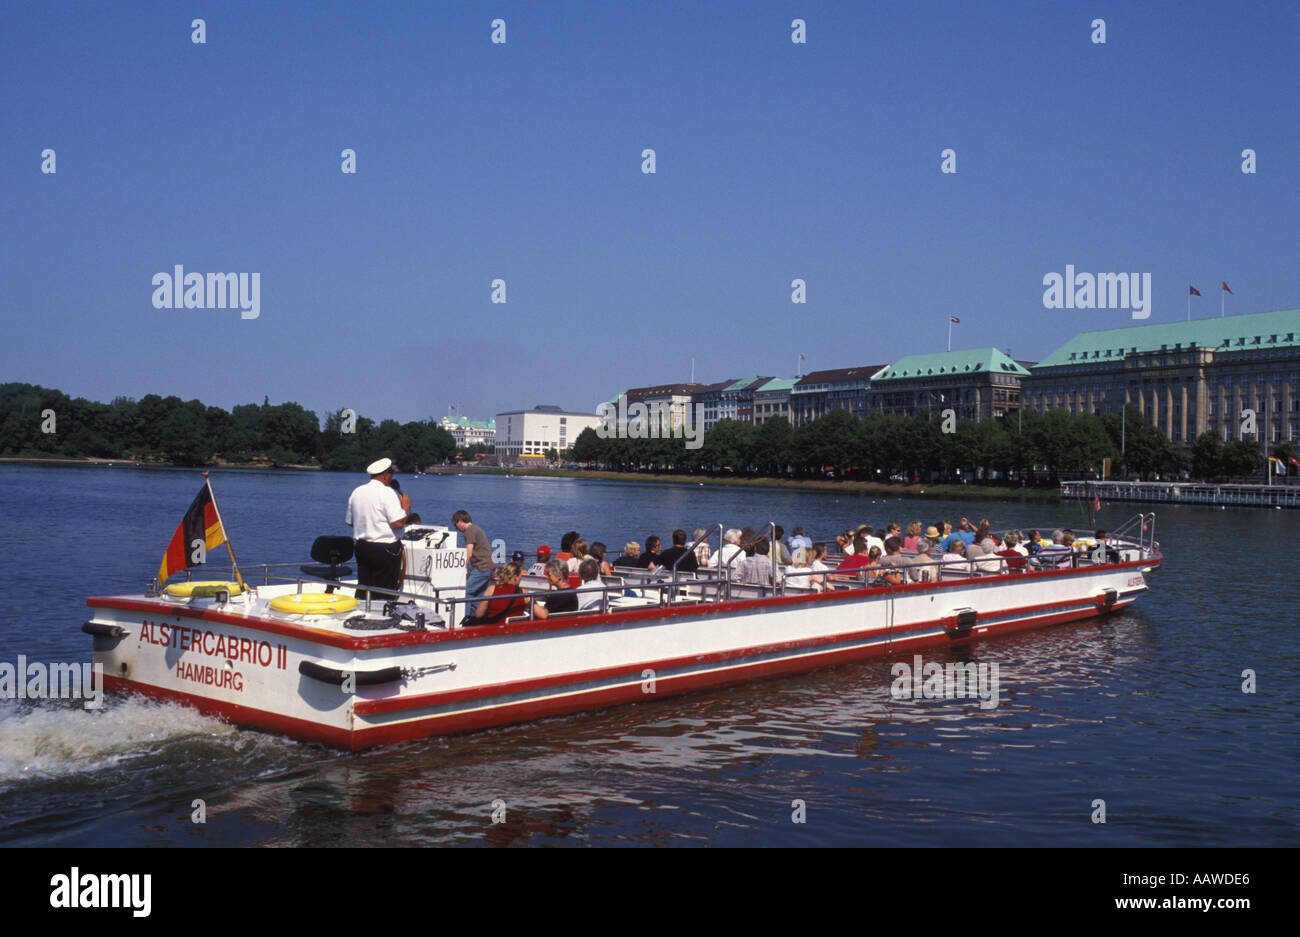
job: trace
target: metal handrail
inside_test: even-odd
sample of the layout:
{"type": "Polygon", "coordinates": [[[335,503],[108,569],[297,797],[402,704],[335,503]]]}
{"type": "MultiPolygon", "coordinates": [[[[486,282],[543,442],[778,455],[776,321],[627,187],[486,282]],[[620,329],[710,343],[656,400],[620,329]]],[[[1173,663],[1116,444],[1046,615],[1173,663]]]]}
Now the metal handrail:
{"type": "MultiPolygon", "coordinates": [[[[240,572],[251,579],[259,574],[264,584],[294,584],[299,594],[307,583],[321,583],[366,591],[364,610],[371,613],[375,601],[430,603],[450,613],[443,626],[448,630],[458,629],[466,607],[493,600],[493,596],[446,595],[463,590],[463,586],[428,586],[428,591],[416,593],[311,576],[286,576],[274,572],[303,565],[296,562],[240,566],[240,572]]],[[[655,590],[660,608],[682,599],[682,585],[698,586],[698,601],[729,601],[732,597],[734,566],[744,553],[742,548],[724,563],[721,557],[726,542],[724,525],[718,522],[688,547],[690,554],[717,531],[719,535],[718,562],[716,567],[699,566],[690,580],[678,567],[685,554],[673,563],[671,579],[636,581],[640,599],[651,597],[647,590],[655,590]]],[[[891,569],[910,580],[915,570],[934,570],[933,582],[940,582],[946,564],[940,559],[917,563],[914,553],[905,554],[912,559],[909,567],[865,567],[840,573],[836,566],[821,570],[806,568],[777,569],[775,522],[769,522],[751,541],[767,538],[772,566],[771,595],[784,594],[787,584],[805,577],[824,576],[827,590],[835,588],[832,583],[867,586],[891,569]]],[[[1158,555],[1154,512],[1137,514],[1109,533],[1107,545],[1121,551],[1136,550],[1138,560],[1158,555]]],[[[960,573],[969,573],[971,577],[1004,575],[1014,571],[1010,564],[1015,558],[984,554],[979,558],[962,560],[960,573]]],[[[612,593],[624,591],[633,577],[625,575],[620,585],[591,584],[554,592],[600,594],[599,608],[587,611],[610,612],[612,593]]],[[[195,575],[220,576],[234,573],[231,567],[205,566],[185,571],[185,580],[192,580],[195,575]]],[[[533,620],[536,599],[550,593],[522,592],[508,594],[522,598],[526,615],[533,620]]],[[[1015,568],[1024,573],[1040,572],[1044,567],[1031,555],[1015,568]]],[[[1070,552],[1068,562],[1071,567],[1097,560],[1086,552],[1070,552]]]]}

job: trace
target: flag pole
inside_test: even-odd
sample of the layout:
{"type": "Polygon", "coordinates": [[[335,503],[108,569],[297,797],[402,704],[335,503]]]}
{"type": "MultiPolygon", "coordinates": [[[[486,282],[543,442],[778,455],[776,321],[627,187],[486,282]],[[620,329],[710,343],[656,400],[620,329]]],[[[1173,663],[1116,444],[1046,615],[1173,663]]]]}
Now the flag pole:
{"type": "Polygon", "coordinates": [[[947,351],[950,352],[951,350],[951,334],[952,318],[949,314],[948,329],[948,336],[947,351]]]}
{"type": "Polygon", "coordinates": [[[1190,299],[1191,293],[1189,288],[1187,299],[1187,321],[1190,321],[1190,299]]]}
{"type": "Polygon", "coordinates": [[[207,470],[201,473],[205,480],[205,485],[209,492],[218,521],[221,526],[231,563],[233,572],[242,592],[247,588],[238,569],[237,564],[228,530],[221,515],[216,497],[210,483],[210,474],[207,470]]]}

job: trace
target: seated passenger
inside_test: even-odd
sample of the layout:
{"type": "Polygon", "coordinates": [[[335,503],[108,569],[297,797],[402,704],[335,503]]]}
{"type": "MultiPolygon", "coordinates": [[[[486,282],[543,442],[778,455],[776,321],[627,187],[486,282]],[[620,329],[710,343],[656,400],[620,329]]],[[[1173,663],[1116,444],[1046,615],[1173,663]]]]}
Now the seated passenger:
{"type": "Polygon", "coordinates": [[[983,573],[1000,573],[1004,568],[1002,561],[996,558],[997,550],[997,544],[991,537],[987,537],[977,542],[983,558],[977,560],[972,557],[972,567],[983,573]]]}
{"type": "Polygon", "coordinates": [[[902,544],[900,538],[896,536],[891,536],[884,541],[885,547],[885,555],[880,559],[878,567],[881,571],[876,579],[877,583],[887,583],[893,585],[901,585],[909,571],[912,563],[901,553],[902,544]]]}
{"type": "Polygon", "coordinates": [[[708,565],[711,553],[711,547],[706,536],[706,531],[702,528],[696,528],[692,534],[692,542],[699,541],[694,551],[697,563],[697,568],[708,565]]]}
{"type": "Polygon", "coordinates": [[[1098,530],[1095,535],[1096,545],[1092,552],[1093,563],[1120,562],[1120,553],[1107,539],[1108,535],[1106,530],[1098,530]]]}
{"type": "Polygon", "coordinates": [[[788,548],[793,552],[801,548],[812,550],[813,542],[806,534],[802,526],[796,525],[787,543],[788,548]]]}
{"type": "Polygon", "coordinates": [[[909,577],[914,581],[935,581],[938,577],[937,573],[939,568],[936,564],[941,562],[941,552],[938,547],[938,542],[922,537],[917,540],[916,549],[916,555],[913,559],[909,577]]]}
{"type": "Polygon", "coordinates": [[[555,557],[566,562],[570,559],[571,555],[570,551],[572,543],[580,538],[580,534],[576,531],[569,531],[562,536],[560,544],[561,550],[555,557]]]}
{"type": "Polygon", "coordinates": [[[625,544],[623,554],[612,563],[612,567],[636,568],[640,566],[639,559],[641,549],[639,543],[630,541],[625,544]]]}
{"type": "Polygon", "coordinates": [[[571,591],[557,591],[569,589],[567,564],[557,559],[549,561],[545,568],[545,574],[549,581],[550,592],[540,594],[545,596],[533,599],[533,616],[540,620],[545,620],[551,614],[578,610],[578,595],[571,591]]]}
{"type": "Polygon", "coordinates": [[[551,548],[544,544],[538,547],[536,553],[537,561],[531,565],[528,572],[532,576],[547,576],[546,569],[551,557],[551,548]]]}
{"type": "Polygon", "coordinates": [[[662,565],[659,551],[662,539],[655,535],[649,535],[645,541],[645,550],[639,559],[638,565],[642,568],[652,571],[662,565]]]}
{"type": "Polygon", "coordinates": [[[942,565],[941,570],[945,573],[957,573],[968,574],[971,569],[970,564],[966,556],[965,542],[960,538],[953,536],[949,541],[947,548],[942,558],[942,565]]]}
{"type": "Polygon", "coordinates": [[[478,603],[474,615],[465,618],[462,622],[462,626],[482,625],[503,623],[506,618],[522,614],[527,606],[527,600],[519,588],[521,569],[511,562],[495,568],[492,581],[483,594],[484,601],[478,603]]]}
{"type": "Polygon", "coordinates": [[[569,582],[571,588],[577,588],[581,581],[579,573],[580,564],[588,557],[588,547],[586,539],[578,538],[573,541],[570,547],[570,556],[568,560],[569,582]]]}
{"type": "Polygon", "coordinates": [[[676,563],[676,569],[679,573],[692,572],[699,567],[694,553],[686,548],[686,532],[682,529],[675,529],[672,534],[673,547],[660,553],[658,562],[662,569],[671,574],[676,563]]]}
{"type": "Polygon", "coordinates": [[[782,565],[788,565],[791,561],[792,555],[785,541],[785,537],[784,528],[777,524],[774,528],[775,540],[777,553],[772,557],[774,561],[782,565]]]}
{"type": "Polygon", "coordinates": [[[737,562],[737,582],[756,585],[772,585],[775,569],[775,581],[779,584],[782,580],[781,569],[779,565],[774,566],[770,554],[770,544],[765,540],[758,540],[753,543],[755,554],[737,562]]]}
{"type": "Polygon", "coordinates": [[[730,571],[734,576],[736,566],[741,560],[743,551],[740,545],[742,531],[732,528],[725,531],[722,546],[718,552],[710,558],[708,565],[712,568],[719,568],[730,571]]]}
{"type": "Polygon", "coordinates": [[[1071,566],[1072,549],[1064,544],[1064,532],[1058,529],[1053,531],[1051,542],[1041,547],[1034,557],[1034,563],[1041,568],[1051,569],[1071,566]]]}
{"type": "Polygon", "coordinates": [[[580,610],[597,610],[601,609],[604,592],[603,584],[599,581],[599,567],[594,559],[588,558],[580,565],[581,588],[578,594],[578,606],[580,610]]]}
{"type": "MultiPolygon", "coordinates": [[[[874,565],[870,556],[869,550],[864,537],[856,537],[851,545],[853,552],[844,559],[836,568],[836,572],[849,572],[855,570],[864,569],[874,565]]],[[[834,577],[842,580],[850,577],[834,577]]]]}
{"type": "Polygon", "coordinates": [[[1003,549],[996,551],[995,555],[1005,558],[1006,568],[1011,571],[1023,571],[1027,564],[1026,555],[1018,548],[1019,538],[1017,532],[1008,532],[1004,535],[1003,544],[1003,549]]]}
{"type": "Polygon", "coordinates": [[[858,527],[856,533],[856,537],[862,537],[865,541],[869,551],[872,546],[877,547],[882,556],[884,552],[884,542],[882,538],[874,535],[874,529],[872,525],[864,524],[858,527]]]}
{"type": "Polygon", "coordinates": [[[597,541],[592,543],[589,548],[589,556],[597,561],[601,576],[613,575],[613,567],[605,558],[607,554],[607,546],[602,542],[597,541]]]}
{"type": "Polygon", "coordinates": [[[820,591],[824,588],[824,576],[814,574],[812,569],[813,551],[807,548],[799,547],[794,552],[789,565],[786,570],[786,579],[786,589],[820,591]]]}

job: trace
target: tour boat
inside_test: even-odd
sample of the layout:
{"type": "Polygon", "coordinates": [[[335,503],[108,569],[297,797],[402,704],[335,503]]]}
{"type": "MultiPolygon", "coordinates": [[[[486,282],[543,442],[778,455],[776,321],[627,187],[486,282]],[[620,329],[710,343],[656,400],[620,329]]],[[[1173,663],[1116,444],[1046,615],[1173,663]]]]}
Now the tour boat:
{"type": "MultiPolygon", "coordinates": [[[[239,566],[230,580],[177,582],[139,594],[91,597],[87,624],[106,688],[179,702],[236,724],[351,750],[657,698],[858,661],[905,655],[1112,613],[1129,605],[1147,588],[1147,574],[1162,564],[1152,514],[1138,514],[1109,539],[1110,552],[1076,554],[1060,569],[1002,568],[897,585],[868,583],[862,570],[818,593],[794,576],[765,585],[735,583],[728,569],[601,582],[598,608],[536,620],[525,614],[496,625],[460,625],[473,601],[465,599],[465,550],[448,528],[416,526],[403,536],[405,580],[399,593],[358,603],[347,562],[352,552],[349,538],[319,538],[311,553],[320,565],[239,566]]],[[[721,547],[722,525],[715,525],[706,536],[721,547]]]]}

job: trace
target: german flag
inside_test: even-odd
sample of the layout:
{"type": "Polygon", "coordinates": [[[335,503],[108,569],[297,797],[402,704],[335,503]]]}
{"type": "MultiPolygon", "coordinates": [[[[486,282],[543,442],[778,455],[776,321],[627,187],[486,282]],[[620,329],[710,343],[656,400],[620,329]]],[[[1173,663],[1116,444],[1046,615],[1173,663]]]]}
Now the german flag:
{"type": "Polygon", "coordinates": [[[206,482],[194,500],[171,539],[158,571],[158,580],[160,584],[177,572],[200,565],[206,561],[206,552],[215,548],[226,542],[226,535],[218,514],[210,484],[206,482]]]}

